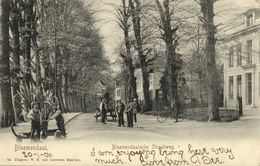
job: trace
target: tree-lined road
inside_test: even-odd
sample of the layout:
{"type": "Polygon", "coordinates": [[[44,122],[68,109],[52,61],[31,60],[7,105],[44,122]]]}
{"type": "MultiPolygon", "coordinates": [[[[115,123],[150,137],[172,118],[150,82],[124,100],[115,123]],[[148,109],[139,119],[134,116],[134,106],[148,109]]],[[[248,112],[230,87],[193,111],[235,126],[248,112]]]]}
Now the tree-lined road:
{"type": "MultiPolygon", "coordinates": [[[[249,140],[247,139],[257,140],[260,136],[260,114],[256,111],[252,111],[250,112],[246,112],[244,116],[239,121],[235,121],[226,123],[210,123],[191,121],[184,121],[177,123],[174,122],[174,120],[168,120],[164,123],[160,123],[156,120],[156,116],[148,115],[142,115],[138,114],[138,128],[135,126],[134,128],[122,127],[117,127],[117,122],[109,121],[105,124],[98,122],[94,119],[94,114],[90,113],[86,113],[81,115],[67,125],[67,130],[69,134],[68,137],[69,140],[77,140],[94,141],[105,142],[109,141],[122,142],[126,142],[139,141],[143,142],[150,141],[187,141],[191,140],[204,141],[204,140],[209,141],[219,140],[224,141],[249,140]]],[[[107,118],[110,120],[110,117],[107,118]]]]}
{"type": "MultiPolygon", "coordinates": [[[[184,121],[176,123],[170,119],[163,123],[159,123],[156,118],[156,116],[148,115],[142,115],[138,114],[138,127],[134,125],[134,128],[122,127],[118,127],[116,122],[111,120],[109,116],[106,124],[102,124],[101,122],[95,122],[94,113],[84,113],[80,115],[67,124],[66,129],[68,133],[67,141],[98,142],[126,142],[124,143],[133,142],[142,142],[157,141],[161,142],[176,141],[196,141],[200,142],[209,141],[230,141],[257,140],[260,136],[260,113],[257,111],[247,111],[243,117],[240,120],[231,122],[211,123],[192,121],[184,121]]],[[[15,140],[10,128],[0,128],[0,138],[4,139],[11,138],[8,140],[14,142],[15,140]]],[[[24,123],[15,128],[18,132],[29,131],[30,127],[30,123],[24,123]]],[[[47,138],[49,139],[42,141],[45,142],[54,141],[52,137],[47,138]]],[[[74,117],[69,114],[65,114],[65,117],[74,117]]],[[[51,126],[55,125],[54,120],[51,126]]]]}
{"type": "MultiPolygon", "coordinates": [[[[95,164],[95,157],[91,157],[91,152],[95,147],[96,151],[109,151],[115,145],[147,145],[151,147],[154,145],[160,145],[173,146],[185,150],[186,156],[188,153],[187,148],[189,144],[194,148],[201,148],[205,147],[209,150],[212,148],[230,148],[235,156],[235,160],[226,160],[235,165],[244,165],[249,162],[251,163],[255,163],[259,162],[259,143],[260,132],[259,127],[260,119],[260,115],[259,111],[252,111],[250,112],[245,112],[245,115],[238,121],[226,123],[210,123],[191,121],[185,121],[178,123],[174,123],[174,120],[168,120],[164,123],[158,123],[155,116],[149,115],[138,115],[139,126],[133,128],[121,127],[117,127],[117,122],[109,121],[105,124],[96,121],[93,113],[84,113],[72,120],[66,127],[68,134],[67,139],[59,141],[51,137],[38,144],[32,143],[28,140],[21,142],[16,142],[14,137],[11,132],[10,128],[4,128],[0,129],[0,138],[4,143],[0,150],[0,154],[5,153],[6,155],[0,157],[0,159],[6,160],[6,158],[21,157],[21,151],[14,152],[15,145],[30,145],[40,145],[48,147],[48,152],[52,154],[56,158],[69,158],[80,159],[81,162],[58,162],[55,164],[64,165],[89,165],[89,163],[95,164]]],[[[25,128],[29,129],[30,126],[28,122],[27,124],[19,124],[19,130],[25,128]]],[[[136,165],[128,161],[128,165],[136,165]]],[[[65,118],[71,114],[64,114],[65,118]]]]}

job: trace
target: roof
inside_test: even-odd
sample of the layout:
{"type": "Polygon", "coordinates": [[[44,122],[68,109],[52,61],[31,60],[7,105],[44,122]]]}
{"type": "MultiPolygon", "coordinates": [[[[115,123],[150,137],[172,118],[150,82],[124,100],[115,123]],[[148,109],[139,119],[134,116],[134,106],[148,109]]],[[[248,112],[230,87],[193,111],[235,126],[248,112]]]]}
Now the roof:
{"type": "Polygon", "coordinates": [[[260,27],[260,21],[259,23],[260,13],[260,8],[258,7],[256,8],[252,8],[248,9],[240,14],[233,23],[233,25],[231,28],[227,29],[223,37],[222,38],[224,42],[228,42],[233,40],[238,37],[244,36],[254,32],[259,31],[260,27]],[[247,27],[246,28],[245,23],[244,19],[241,19],[241,17],[245,17],[247,14],[251,13],[253,12],[255,13],[255,17],[254,24],[253,26],[247,27]]]}
{"type": "Polygon", "coordinates": [[[260,30],[260,25],[255,25],[249,28],[243,29],[239,31],[237,31],[233,33],[227,35],[223,38],[224,40],[224,42],[228,42],[232,40],[235,40],[233,39],[239,37],[244,36],[253,32],[260,30]]]}
{"type": "Polygon", "coordinates": [[[260,7],[256,7],[258,8],[251,8],[242,13],[242,15],[246,15],[253,12],[260,12],[260,7]]]}

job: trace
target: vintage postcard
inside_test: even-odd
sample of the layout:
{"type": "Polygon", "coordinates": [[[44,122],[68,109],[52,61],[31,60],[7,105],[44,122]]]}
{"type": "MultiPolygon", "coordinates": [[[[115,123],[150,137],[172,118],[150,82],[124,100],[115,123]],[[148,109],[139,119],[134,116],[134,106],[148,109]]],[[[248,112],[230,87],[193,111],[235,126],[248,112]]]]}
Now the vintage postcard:
{"type": "Polygon", "coordinates": [[[1,0],[0,11],[1,41],[0,64],[0,166],[51,166],[55,165],[70,166],[179,166],[260,166],[260,0],[80,0],[1,0]]]}

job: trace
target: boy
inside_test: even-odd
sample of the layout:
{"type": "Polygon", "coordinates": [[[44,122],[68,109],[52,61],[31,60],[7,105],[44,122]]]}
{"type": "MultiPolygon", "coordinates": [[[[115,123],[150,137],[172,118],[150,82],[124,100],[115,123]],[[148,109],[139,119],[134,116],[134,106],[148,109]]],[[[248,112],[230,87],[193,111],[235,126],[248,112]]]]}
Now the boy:
{"type": "Polygon", "coordinates": [[[59,105],[58,103],[55,107],[54,105],[54,110],[52,114],[50,114],[49,120],[51,120],[55,118],[57,126],[60,131],[61,136],[62,138],[66,138],[66,134],[64,120],[64,116],[63,118],[62,113],[60,109],[59,105]]]}
{"type": "Polygon", "coordinates": [[[38,141],[40,140],[41,124],[42,117],[41,113],[39,109],[39,105],[38,103],[34,101],[32,104],[32,108],[33,107],[29,112],[27,116],[28,119],[31,120],[31,133],[30,137],[32,141],[38,141]],[[37,135],[36,133],[36,140],[34,136],[34,135],[36,131],[37,135]]]}

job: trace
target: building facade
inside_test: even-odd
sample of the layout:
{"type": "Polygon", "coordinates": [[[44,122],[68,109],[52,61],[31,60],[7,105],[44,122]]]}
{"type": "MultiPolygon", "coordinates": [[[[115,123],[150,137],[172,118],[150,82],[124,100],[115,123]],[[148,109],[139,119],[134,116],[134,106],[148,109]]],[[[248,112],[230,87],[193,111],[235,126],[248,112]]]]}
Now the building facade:
{"type": "MultiPolygon", "coordinates": [[[[162,72],[161,71],[153,70],[149,75],[149,92],[151,101],[155,101],[156,96],[155,96],[157,88],[158,89],[160,89],[160,80],[162,76],[162,72]]],[[[141,71],[141,69],[137,69],[135,73],[136,79],[137,89],[137,93],[140,101],[142,101],[144,100],[143,87],[143,81],[141,71]]]]}
{"type": "MultiPolygon", "coordinates": [[[[198,104],[206,104],[207,102],[207,96],[205,88],[199,80],[197,75],[193,73],[193,75],[190,71],[190,69],[188,69],[187,64],[183,69],[185,72],[186,83],[187,85],[188,91],[185,91],[186,95],[185,102],[185,104],[189,104],[193,103],[198,104]]],[[[157,95],[156,92],[161,88],[161,84],[160,81],[163,75],[166,65],[164,52],[161,52],[160,56],[158,56],[152,67],[149,68],[149,85],[150,99],[154,109],[155,108],[157,95]]],[[[135,72],[136,82],[136,86],[138,97],[139,102],[142,104],[144,99],[143,86],[143,81],[141,69],[136,69],[135,72]]],[[[124,102],[126,102],[126,91],[124,87],[125,82],[120,81],[115,83],[114,100],[116,101],[120,100],[124,102]]]]}
{"type": "Polygon", "coordinates": [[[260,32],[260,8],[255,8],[246,11],[242,14],[241,23],[228,31],[228,33],[224,39],[225,47],[225,55],[227,55],[224,61],[224,102],[227,107],[236,107],[238,97],[242,97],[243,108],[252,108],[260,106],[260,32]]]}
{"type": "MultiPolygon", "coordinates": [[[[150,97],[151,103],[154,103],[156,96],[156,90],[160,88],[160,80],[163,74],[163,72],[165,68],[165,58],[163,53],[160,53],[163,55],[159,55],[153,65],[148,67],[149,73],[149,87],[150,97]]],[[[116,101],[120,100],[124,102],[126,102],[126,99],[127,93],[124,85],[127,84],[123,81],[122,81],[115,82],[114,100],[116,101]]],[[[135,73],[136,81],[136,88],[139,102],[142,104],[144,99],[143,86],[143,81],[141,69],[136,69],[134,75],[135,73]]]]}
{"type": "MultiPolygon", "coordinates": [[[[160,88],[160,81],[162,74],[161,72],[158,72],[154,73],[150,73],[149,76],[149,82],[150,86],[149,87],[150,97],[152,101],[155,99],[155,91],[160,88]]],[[[138,99],[141,103],[144,99],[143,88],[143,83],[141,71],[140,69],[139,69],[135,71],[136,83],[137,92],[138,96],[138,99]]],[[[116,101],[120,100],[125,101],[126,99],[126,94],[124,86],[122,83],[116,83],[115,85],[114,100],[116,101]]]]}

